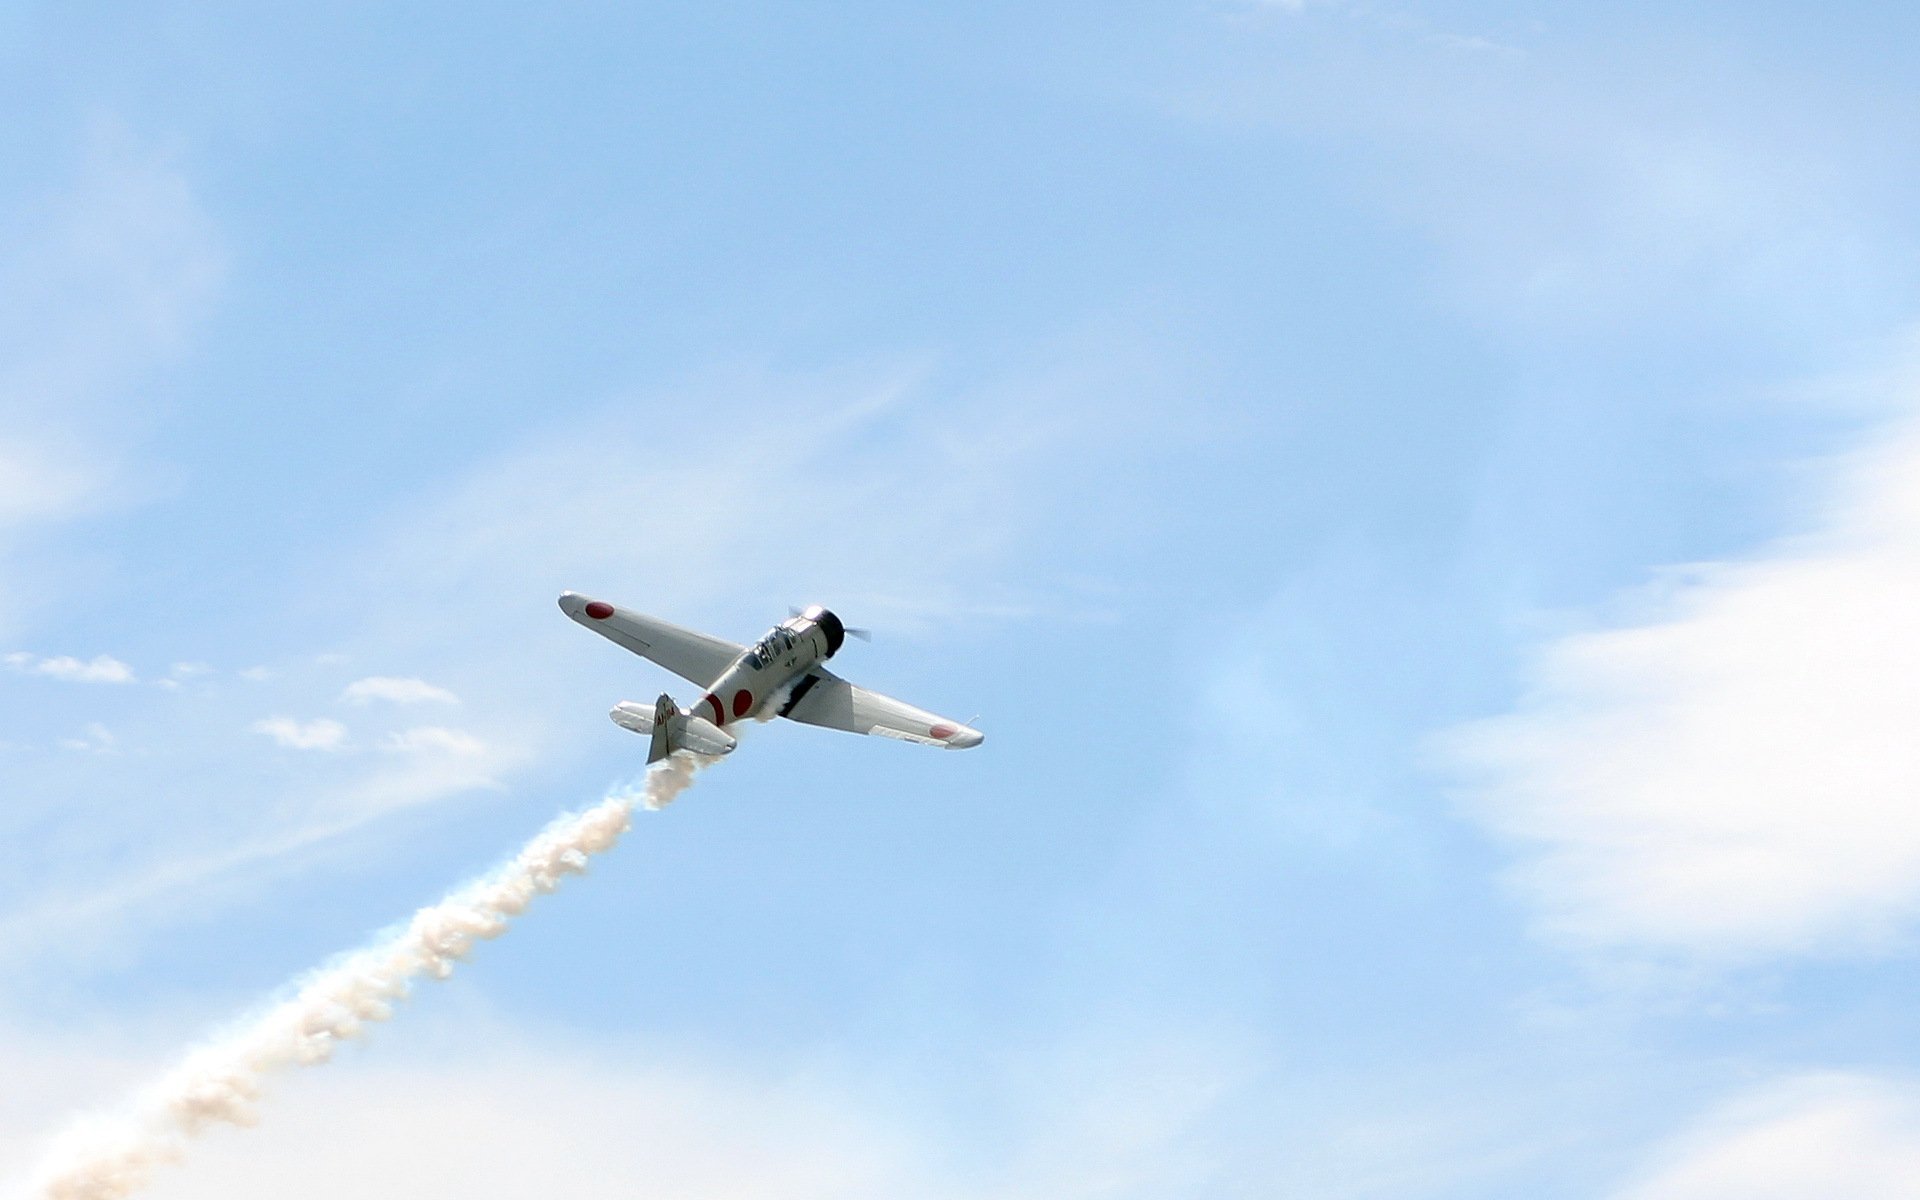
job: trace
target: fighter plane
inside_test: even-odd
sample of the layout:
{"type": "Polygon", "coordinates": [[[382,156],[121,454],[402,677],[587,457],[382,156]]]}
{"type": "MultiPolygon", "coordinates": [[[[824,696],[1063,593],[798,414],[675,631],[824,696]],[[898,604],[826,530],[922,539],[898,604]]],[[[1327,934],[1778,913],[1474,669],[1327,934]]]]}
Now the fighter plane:
{"type": "Polygon", "coordinates": [[[619,726],[650,738],[649,764],[680,750],[715,756],[731,753],[738,741],[724,730],[728,724],[757,715],[770,704],[775,715],[808,724],[949,749],[969,749],[982,743],[985,735],[976,729],[849,683],[820,665],[840,650],[849,631],[832,612],[818,605],[797,611],[749,648],[569,591],[559,597],[560,608],[576,622],[706,690],[691,711],[682,711],[666,692],[651,706],[625,700],[609,713],[619,726]]]}

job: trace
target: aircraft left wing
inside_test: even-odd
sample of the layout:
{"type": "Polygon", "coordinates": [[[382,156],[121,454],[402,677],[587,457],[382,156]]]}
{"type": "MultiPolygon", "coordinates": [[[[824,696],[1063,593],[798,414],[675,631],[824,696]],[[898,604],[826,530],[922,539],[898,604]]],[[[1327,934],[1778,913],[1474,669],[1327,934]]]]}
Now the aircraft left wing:
{"type": "Polygon", "coordinates": [[[560,596],[559,605],[570,618],[608,639],[703,688],[712,684],[746,647],[568,591],[560,596]]]}
{"type": "Polygon", "coordinates": [[[966,725],[857,686],[820,667],[814,667],[795,685],[779,715],[807,724],[951,749],[967,749],[981,744],[985,735],[966,725]]]}

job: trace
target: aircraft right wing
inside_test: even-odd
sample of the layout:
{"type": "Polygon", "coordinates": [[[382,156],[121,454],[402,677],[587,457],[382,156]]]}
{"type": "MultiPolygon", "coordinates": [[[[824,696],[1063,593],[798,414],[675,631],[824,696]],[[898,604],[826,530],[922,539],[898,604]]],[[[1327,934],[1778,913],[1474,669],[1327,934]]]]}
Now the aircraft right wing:
{"type": "Polygon", "coordinates": [[[568,591],[559,598],[559,606],[572,619],[608,639],[703,688],[713,683],[746,647],[568,591]]]}
{"type": "Polygon", "coordinates": [[[951,749],[964,749],[979,745],[985,736],[978,730],[850,683],[821,667],[815,667],[799,680],[779,714],[802,723],[951,749]]]}

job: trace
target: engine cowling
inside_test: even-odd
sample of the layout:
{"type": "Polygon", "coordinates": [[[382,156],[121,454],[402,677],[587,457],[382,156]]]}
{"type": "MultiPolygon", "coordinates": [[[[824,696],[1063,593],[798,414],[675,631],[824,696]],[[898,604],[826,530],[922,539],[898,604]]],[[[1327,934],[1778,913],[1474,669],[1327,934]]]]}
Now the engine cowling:
{"type": "Polygon", "coordinates": [[[832,657],[842,646],[846,638],[846,627],[834,613],[819,605],[813,605],[802,611],[800,617],[817,625],[827,642],[827,657],[832,657]]]}

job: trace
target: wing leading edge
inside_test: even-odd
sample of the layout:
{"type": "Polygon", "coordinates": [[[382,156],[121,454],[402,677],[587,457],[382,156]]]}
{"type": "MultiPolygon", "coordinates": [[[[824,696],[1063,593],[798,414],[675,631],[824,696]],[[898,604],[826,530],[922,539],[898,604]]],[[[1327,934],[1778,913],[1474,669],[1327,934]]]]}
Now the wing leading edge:
{"type": "Polygon", "coordinates": [[[984,734],[963,724],[852,684],[824,668],[815,667],[796,684],[780,715],[806,724],[950,749],[970,749],[984,741],[984,734]]]}

